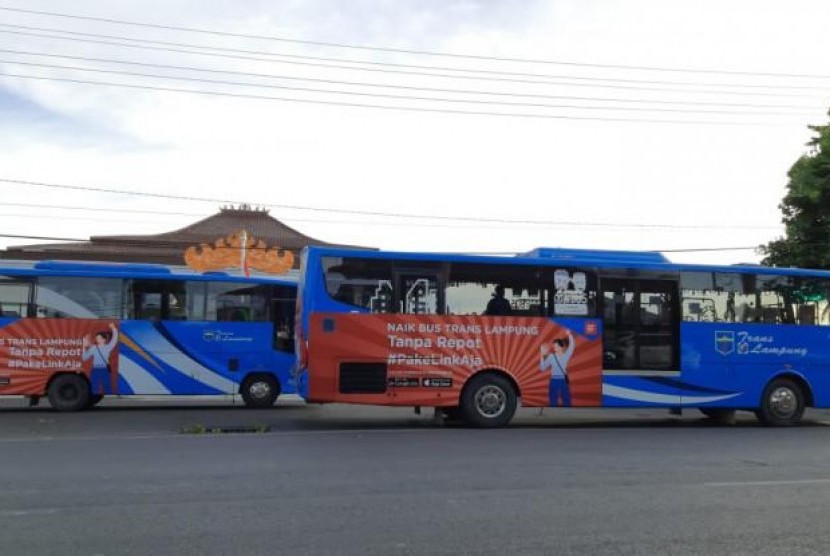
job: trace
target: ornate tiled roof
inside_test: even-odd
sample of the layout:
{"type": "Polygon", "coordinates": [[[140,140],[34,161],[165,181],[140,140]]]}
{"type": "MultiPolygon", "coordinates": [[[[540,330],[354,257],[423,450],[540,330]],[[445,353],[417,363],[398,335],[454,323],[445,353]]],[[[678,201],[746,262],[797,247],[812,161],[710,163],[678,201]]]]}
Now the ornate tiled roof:
{"type": "MultiPolygon", "coordinates": [[[[0,254],[0,258],[13,259],[49,259],[92,260],[130,262],[146,262],[168,264],[183,264],[183,253],[187,247],[200,244],[213,244],[216,240],[243,229],[256,239],[264,241],[268,247],[278,247],[289,250],[296,254],[307,245],[346,246],[326,242],[312,238],[290,227],[271,216],[267,210],[251,208],[244,205],[239,207],[223,207],[218,213],[177,230],[153,235],[134,235],[92,236],[89,241],[65,243],[12,246],[0,254]]],[[[296,257],[297,265],[300,257],[296,257]]]]}

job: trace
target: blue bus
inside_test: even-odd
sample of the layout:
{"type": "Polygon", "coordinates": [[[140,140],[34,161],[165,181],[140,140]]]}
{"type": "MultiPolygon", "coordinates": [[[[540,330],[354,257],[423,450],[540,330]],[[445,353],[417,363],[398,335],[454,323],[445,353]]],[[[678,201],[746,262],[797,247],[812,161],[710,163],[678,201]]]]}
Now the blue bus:
{"type": "Polygon", "coordinates": [[[52,261],[30,262],[1,261],[0,266],[0,395],[25,395],[33,406],[45,395],[56,410],[77,411],[94,405],[107,395],[241,395],[247,407],[270,407],[281,393],[295,393],[290,377],[295,360],[293,334],[297,285],[296,275],[247,277],[218,272],[200,274],[182,268],[159,265],[52,261]]]}
{"type": "Polygon", "coordinates": [[[733,418],[736,410],[752,410],[765,425],[784,426],[799,422],[806,407],[830,407],[830,272],[755,266],[716,266],[672,263],[659,253],[541,248],[513,257],[370,251],[311,247],[303,253],[299,286],[297,345],[299,394],[308,401],[388,405],[433,406],[451,418],[459,418],[474,426],[493,427],[509,423],[519,403],[526,407],[643,407],[696,408],[714,419],[733,418]]]}

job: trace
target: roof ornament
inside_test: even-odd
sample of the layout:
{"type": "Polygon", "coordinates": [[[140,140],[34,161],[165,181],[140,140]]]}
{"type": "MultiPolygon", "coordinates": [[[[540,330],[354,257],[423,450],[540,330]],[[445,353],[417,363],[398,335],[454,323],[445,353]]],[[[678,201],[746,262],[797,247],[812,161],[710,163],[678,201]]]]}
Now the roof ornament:
{"type": "Polygon", "coordinates": [[[276,247],[268,248],[264,240],[258,240],[245,230],[241,229],[234,232],[225,238],[219,238],[211,245],[204,243],[197,246],[189,246],[184,253],[184,259],[187,266],[198,272],[203,272],[239,268],[247,277],[252,269],[271,274],[283,274],[293,268],[294,256],[290,251],[276,247]]]}
{"type": "Polygon", "coordinates": [[[221,212],[239,212],[260,213],[267,214],[270,212],[269,209],[264,206],[258,206],[252,205],[248,203],[241,203],[237,205],[231,204],[221,206],[220,209],[221,212]]]}

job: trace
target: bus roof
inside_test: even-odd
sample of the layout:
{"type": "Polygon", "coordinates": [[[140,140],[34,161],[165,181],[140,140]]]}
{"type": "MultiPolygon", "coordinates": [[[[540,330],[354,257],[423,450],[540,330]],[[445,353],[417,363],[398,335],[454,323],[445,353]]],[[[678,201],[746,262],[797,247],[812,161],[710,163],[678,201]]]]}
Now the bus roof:
{"type": "Polygon", "coordinates": [[[210,281],[242,281],[288,285],[296,285],[298,280],[298,271],[292,270],[285,274],[277,276],[253,272],[248,278],[240,272],[212,272],[200,273],[184,266],[171,266],[159,264],[72,261],[52,260],[34,261],[0,260],[0,275],[31,276],[65,276],[88,277],[129,278],[183,280],[210,281]]]}
{"type": "Polygon", "coordinates": [[[546,247],[540,247],[527,252],[509,256],[440,252],[414,252],[376,251],[318,246],[309,246],[304,249],[310,254],[335,257],[358,256],[362,258],[406,260],[416,262],[436,261],[451,262],[541,265],[594,266],[610,268],[628,268],[644,270],[673,271],[732,272],[777,275],[812,276],[830,279],[830,271],[787,267],[771,267],[751,264],[715,265],[673,263],[661,253],[650,251],[628,251],[573,249],[546,247]]]}
{"type": "Polygon", "coordinates": [[[586,260],[600,264],[615,262],[627,264],[638,263],[652,264],[657,263],[662,264],[671,262],[662,254],[657,252],[635,251],[593,250],[558,248],[540,247],[526,253],[516,255],[520,257],[533,257],[561,261],[579,260],[584,265],[586,260]]]}

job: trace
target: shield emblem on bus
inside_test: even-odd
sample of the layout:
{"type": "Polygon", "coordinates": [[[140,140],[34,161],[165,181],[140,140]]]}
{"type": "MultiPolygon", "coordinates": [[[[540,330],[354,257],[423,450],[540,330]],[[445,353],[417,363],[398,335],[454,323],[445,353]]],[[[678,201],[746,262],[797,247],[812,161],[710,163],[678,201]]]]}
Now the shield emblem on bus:
{"type": "Polygon", "coordinates": [[[731,331],[715,331],[715,347],[717,352],[725,356],[734,352],[735,346],[735,334],[731,331]]]}

